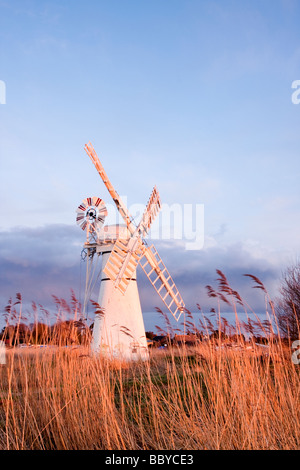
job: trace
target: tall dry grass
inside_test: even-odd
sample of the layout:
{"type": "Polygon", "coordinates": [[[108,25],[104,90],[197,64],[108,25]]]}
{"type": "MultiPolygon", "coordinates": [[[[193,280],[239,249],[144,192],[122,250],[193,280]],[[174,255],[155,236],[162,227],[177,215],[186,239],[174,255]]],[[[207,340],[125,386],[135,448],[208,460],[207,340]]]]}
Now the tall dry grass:
{"type": "MultiPolygon", "coordinates": [[[[236,341],[229,343],[224,336],[224,324],[220,320],[218,334],[209,335],[193,347],[173,346],[164,350],[152,350],[149,361],[128,364],[92,357],[87,346],[64,347],[58,344],[25,349],[15,346],[7,351],[6,364],[0,367],[0,449],[41,449],[45,450],[64,449],[110,449],[143,450],[244,449],[300,449],[300,366],[292,363],[290,345],[274,334],[272,328],[266,329],[268,347],[257,345],[254,340],[245,341],[240,333],[240,324],[236,313],[236,341]]],[[[235,291],[228,291],[227,281],[220,276],[220,292],[209,286],[212,296],[227,295],[239,300],[235,291]]],[[[190,315],[187,320],[191,329],[194,324],[190,315]]]]}
{"type": "Polygon", "coordinates": [[[214,449],[299,449],[300,441],[299,419],[300,411],[300,390],[299,367],[291,362],[290,351],[273,344],[265,355],[253,350],[216,347],[216,342],[208,341],[192,349],[175,347],[166,351],[153,351],[149,362],[126,365],[93,358],[84,347],[67,348],[57,347],[24,351],[14,348],[7,353],[7,364],[0,368],[0,449],[214,449]]]}

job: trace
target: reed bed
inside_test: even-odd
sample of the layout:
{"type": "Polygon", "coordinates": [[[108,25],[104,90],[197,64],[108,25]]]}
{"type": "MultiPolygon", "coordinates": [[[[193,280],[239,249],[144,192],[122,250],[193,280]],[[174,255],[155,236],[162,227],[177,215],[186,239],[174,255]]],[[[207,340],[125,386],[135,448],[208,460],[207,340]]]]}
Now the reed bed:
{"type": "Polygon", "coordinates": [[[0,449],[48,449],[119,449],[134,450],[145,449],[156,450],[169,449],[299,449],[300,443],[299,419],[300,411],[300,390],[299,367],[291,362],[290,352],[277,345],[272,345],[267,354],[252,350],[217,347],[209,341],[194,348],[171,348],[165,351],[152,351],[150,362],[130,364],[114,363],[91,357],[88,349],[81,346],[70,348],[57,347],[24,351],[13,348],[7,354],[7,363],[0,368],[0,449]]]}
{"type": "MultiPolygon", "coordinates": [[[[0,450],[7,450],[247,450],[299,450],[300,443],[300,365],[293,363],[291,343],[274,332],[272,324],[253,325],[250,321],[241,325],[234,303],[232,303],[236,317],[234,335],[225,335],[229,328],[218,309],[214,311],[219,319],[217,330],[209,331],[213,327],[207,317],[203,316],[201,336],[190,313],[186,311],[184,328],[197,335],[200,340],[193,346],[173,344],[163,350],[150,349],[150,360],[145,362],[122,363],[90,355],[89,336],[85,334],[83,344],[78,343],[77,327],[66,335],[61,327],[54,328],[45,347],[34,344],[29,348],[21,348],[15,337],[6,354],[6,363],[0,366],[0,450]],[[257,344],[253,331],[258,325],[265,334],[266,345],[257,344]],[[251,335],[246,339],[241,333],[242,325],[251,335]]],[[[224,275],[219,271],[219,290],[207,286],[209,295],[219,301],[230,298],[238,303],[245,304],[236,292],[230,288],[224,275]]],[[[21,297],[14,305],[11,301],[7,314],[21,318],[21,297]]],[[[252,277],[257,286],[264,291],[264,287],[257,278],[252,277]]],[[[78,306],[74,301],[74,310],[77,320],[78,306]]],[[[36,331],[30,337],[31,341],[38,336],[36,331]]],[[[269,303],[276,322],[273,305],[269,303]]],[[[45,344],[47,336],[40,336],[45,344]]]]}

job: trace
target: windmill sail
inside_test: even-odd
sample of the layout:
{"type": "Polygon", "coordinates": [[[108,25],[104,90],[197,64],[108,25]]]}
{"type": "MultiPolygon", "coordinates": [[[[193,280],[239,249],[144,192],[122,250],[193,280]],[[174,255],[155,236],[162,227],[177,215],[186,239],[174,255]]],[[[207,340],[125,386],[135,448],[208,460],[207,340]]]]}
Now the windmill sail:
{"type": "Polygon", "coordinates": [[[115,286],[124,293],[139,263],[156,291],[168,309],[177,321],[182,313],[185,305],[181,296],[172,278],[154,246],[148,247],[144,241],[143,238],[148,232],[151,225],[161,206],[159,195],[156,187],[154,187],[141,221],[137,228],[133,225],[132,219],[126,207],[110,182],[100,161],[91,143],[85,145],[86,152],[90,157],[97,170],[113,199],[131,234],[131,238],[125,241],[120,239],[115,243],[114,248],[103,270],[109,278],[115,282],[115,286]]]}
{"type": "Polygon", "coordinates": [[[154,246],[153,244],[145,250],[144,255],[140,261],[140,265],[163,302],[176,320],[178,321],[185,306],[184,302],[171,276],[154,246]]]}
{"type": "Polygon", "coordinates": [[[124,294],[129,284],[130,280],[134,278],[137,266],[143,254],[144,248],[140,240],[137,238],[137,246],[134,251],[130,250],[130,242],[133,242],[131,237],[128,241],[120,240],[120,239],[115,243],[114,248],[107,261],[103,270],[108,277],[115,282],[115,286],[124,294]]]}
{"type": "Polygon", "coordinates": [[[116,205],[118,210],[126,223],[127,226],[131,233],[134,233],[135,227],[132,222],[130,215],[125,205],[116,191],[110,182],[104,169],[91,143],[90,142],[85,145],[85,150],[91,159],[103,181],[109,192],[116,205]]]}
{"type": "Polygon", "coordinates": [[[134,275],[137,266],[142,255],[144,254],[145,248],[141,240],[148,232],[152,223],[160,209],[161,205],[159,194],[156,187],[154,187],[141,220],[138,226],[135,230],[130,239],[125,242],[121,240],[117,241],[103,271],[114,281],[116,287],[120,289],[124,293],[130,281],[134,275]]]}

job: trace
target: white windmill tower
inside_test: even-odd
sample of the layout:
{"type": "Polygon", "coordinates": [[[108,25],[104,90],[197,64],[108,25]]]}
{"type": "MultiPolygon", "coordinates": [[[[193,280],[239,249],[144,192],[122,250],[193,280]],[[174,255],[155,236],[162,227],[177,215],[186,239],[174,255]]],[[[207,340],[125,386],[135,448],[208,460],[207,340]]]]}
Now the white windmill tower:
{"type": "Polygon", "coordinates": [[[91,266],[95,255],[102,256],[101,282],[98,303],[101,309],[95,316],[93,332],[92,349],[94,353],[100,353],[110,357],[128,360],[139,359],[148,359],[148,351],[144,325],[136,278],[136,267],[140,265],[156,291],[174,318],[178,321],[184,306],[183,300],[172,278],[155,248],[146,244],[145,238],[153,221],[161,208],[161,203],[158,191],[154,188],[139,224],[135,226],[129,212],[110,182],[98,157],[90,142],[84,147],[95,166],[124,220],[125,225],[103,226],[104,221],[107,211],[103,200],[96,197],[85,199],[77,210],[77,222],[83,230],[87,230],[87,240],[85,244],[87,255],[86,296],[85,302],[89,300],[87,296],[92,270],[91,266]]]}

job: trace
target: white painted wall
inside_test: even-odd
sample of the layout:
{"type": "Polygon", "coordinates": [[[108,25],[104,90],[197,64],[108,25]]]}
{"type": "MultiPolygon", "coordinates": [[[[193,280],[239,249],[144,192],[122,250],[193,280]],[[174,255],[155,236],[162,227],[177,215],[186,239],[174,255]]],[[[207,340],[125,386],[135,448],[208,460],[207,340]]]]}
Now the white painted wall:
{"type": "Polygon", "coordinates": [[[103,269],[110,253],[103,253],[101,281],[98,303],[104,311],[104,315],[95,314],[93,337],[91,347],[93,353],[98,354],[102,354],[110,358],[115,358],[123,360],[147,360],[149,356],[142,313],[136,280],[131,280],[124,295],[119,290],[114,287],[113,281],[107,279],[103,269]]]}

